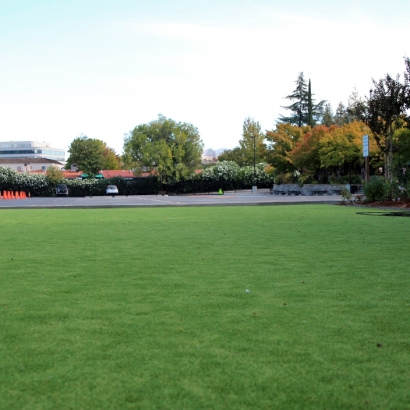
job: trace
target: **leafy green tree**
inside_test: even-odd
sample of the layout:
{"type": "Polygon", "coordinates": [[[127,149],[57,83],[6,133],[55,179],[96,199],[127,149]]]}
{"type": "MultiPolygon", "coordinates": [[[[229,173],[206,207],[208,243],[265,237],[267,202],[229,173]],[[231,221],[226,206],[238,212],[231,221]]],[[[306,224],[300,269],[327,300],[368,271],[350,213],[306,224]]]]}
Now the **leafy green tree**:
{"type": "Polygon", "coordinates": [[[410,165],[410,129],[403,127],[394,132],[394,136],[395,156],[397,157],[395,160],[397,167],[401,167],[404,165],[410,165]]]}
{"type": "Polygon", "coordinates": [[[285,98],[295,102],[288,106],[281,106],[292,113],[289,117],[281,116],[280,121],[289,123],[300,127],[304,125],[308,125],[312,126],[319,122],[323,114],[324,105],[326,101],[321,101],[317,104],[315,104],[311,88],[311,82],[309,79],[309,84],[306,83],[303,72],[300,72],[296,82],[296,87],[292,94],[285,97],[285,98]]]}
{"type": "Polygon", "coordinates": [[[101,141],[103,146],[104,153],[103,154],[103,162],[102,169],[107,170],[117,170],[121,168],[120,163],[120,159],[119,157],[113,149],[108,147],[105,142],[101,141]]]}
{"type": "Polygon", "coordinates": [[[410,91],[410,83],[405,79],[404,83],[400,83],[400,77],[398,74],[395,79],[386,73],[385,77],[378,81],[372,80],[374,86],[369,95],[364,102],[360,101],[354,106],[356,113],[364,123],[368,125],[374,136],[378,146],[385,156],[385,177],[390,180],[393,175],[392,171],[393,165],[393,136],[395,129],[400,128],[402,122],[406,115],[408,104],[407,99],[410,91]]]}
{"type": "Polygon", "coordinates": [[[349,117],[345,106],[341,101],[337,106],[334,118],[334,124],[339,125],[337,126],[342,126],[345,124],[349,123],[349,117]]]}
{"type": "Polygon", "coordinates": [[[311,81],[309,78],[308,88],[307,107],[307,125],[313,127],[314,123],[313,114],[313,105],[312,98],[311,85],[311,81]]]}
{"type": "Polygon", "coordinates": [[[332,108],[330,103],[326,103],[324,106],[324,109],[322,119],[322,124],[328,126],[328,127],[334,124],[334,117],[332,108]]]}
{"type": "MultiPolygon", "coordinates": [[[[405,108],[410,111],[410,58],[405,58],[405,70],[404,77],[405,95],[404,100],[405,108]]],[[[407,115],[405,117],[406,122],[407,126],[410,130],[410,118],[409,111],[407,111],[407,115]]]]}
{"type": "Polygon", "coordinates": [[[64,177],[63,172],[56,167],[54,166],[52,166],[48,168],[46,174],[46,178],[47,182],[53,185],[55,185],[61,183],[64,179],[64,177]]]}
{"type": "Polygon", "coordinates": [[[243,131],[241,140],[239,142],[245,161],[244,165],[252,165],[254,162],[254,158],[256,163],[263,162],[265,158],[266,154],[266,146],[264,142],[265,136],[262,132],[260,124],[251,117],[247,117],[244,121],[243,126],[243,131]]]}
{"type": "Polygon", "coordinates": [[[285,109],[291,111],[291,115],[287,117],[281,116],[280,120],[300,127],[304,124],[306,124],[307,98],[307,94],[308,94],[306,81],[305,81],[303,72],[300,72],[298,77],[296,81],[296,87],[292,94],[284,97],[294,102],[288,106],[281,106],[285,109]]]}
{"type": "Polygon", "coordinates": [[[166,183],[178,181],[187,177],[194,171],[200,163],[201,155],[203,151],[203,145],[197,128],[188,123],[177,122],[162,115],[158,115],[158,119],[147,124],[142,124],[135,127],[124,139],[124,150],[126,161],[132,161],[134,172],[138,175],[144,172],[155,172],[158,176],[161,182],[166,183]]]}
{"type": "Polygon", "coordinates": [[[218,161],[222,162],[225,161],[232,161],[239,165],[241,167],[245,166],[248,162],[248,159],[245,154],[241,147],[236,147],[230,150],[226,150],[221,154],[218,157],[218,161]]]}
{"type": "Polygon", "coordinates": [[[73,140],[68,149],[69,155],[66,166],[69,167],[73,164],[77,164],[78,168],[85,173],[89,174],[91,177],[97,174],[103,169],[104,161],[104,146],[101,140],[88,138],[88,136],[82,135],[73,140]]]}
{"type": "Polygon", "coordinates": [[[354,88],[348,99],[348,104],[345,110],[344,114],[347,119],[344,123],[349,123],[355,121],[360,121],[360,114],[359,116],[357,112],[355,107],[359,104],[363,102],[356,89],[357,88],[354,88]]]}

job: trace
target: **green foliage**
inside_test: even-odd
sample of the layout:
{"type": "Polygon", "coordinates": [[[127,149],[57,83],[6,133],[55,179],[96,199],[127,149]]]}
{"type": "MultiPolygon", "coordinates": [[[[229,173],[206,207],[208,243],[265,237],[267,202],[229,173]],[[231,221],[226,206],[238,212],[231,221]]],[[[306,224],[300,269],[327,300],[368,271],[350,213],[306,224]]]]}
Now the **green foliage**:
{"type": "Polygon", "coordinates": [[[41,174],[31,174],[18,172],[8,167],[0,167],[0,190],[13,190],[24,191],[28,193],[32,196],[51,196],[54,191],[54,186],[49,184],[47,180],[45,175],[41,174]]]}
{"type": "Polygon", "coordinates": [[[266,146],[264,142],[265,136],[262,132],[260,124],[252,118],[248,117],[244,120],[243,127],[243,132],[242,137],[239,142],[240,146],[233,149],[224,151],[218,158],[218,162],[229,161],[233,161],[241,167],[248,165],[248,166],[258,163],[265,161],[266,155],[266,146]]]}
{"type": "Polygon", "coordinates": [[[408,108],[408,96],[410,93],[410,82],[405,80],[402,84],[400,78],[398,74],[395,79],[387,73],[385,77],[376,82],[373,78],[373,88],[364,102],[360,101],[356,104],[355,109],[356,113],[364,123],[366,123],[372,132],[379,148],[385,155],[385,175],[386,179],[391,179],[393,171],[393,155],[394,147],[393,134],[395,129],[397,129],[406,117],[408,108]]]}
{"type": "Polygon", "coordinates": [[[405,127],[403,122],[403,126],[394,131],[393,140],[395,154],[395,158],[394,164],[396,168],[401,168],[405,164],[410,165],[410,129],[405,127]]]}
{"type": "Polygon", "coordinates": [[[5,186],[3,185],[11,183],[14,179],[16,177],[17,173],[16,171],[9,167],[1,167],[0,165],[0,186],[5,186]]]}
{"type": "Polygon", "coordinates": [[[334,117],[331,105],[330,103],[326,103],[324,106],[324,109],[322,119],[321,121],[323,125],[325,125],[329,127],[334,124],[334,117]]]}
{"type": "Polygon", "coordinates": [[[132,160],[136,175],[140,175],[143,172],[152,172],[156,173],[162,183],[168,183],[182,180],[190,175],[198,167],[203,149],[203,144],[199,135],[198,129],[191,124],[179,122],[178,123],[159,114],[158,119],[147,124],[137,125],[124,139],[124,149],[125,157],[132,160]]]}
{"type": "Polygon", "coordinates": [[[379,201],[383,201],[385,199],[389,197],[389,185],[383,177],[372,177],[370,181],[364,186],[364,192],[367,202],[379,201]]]}
{"type": "Polygon", "coordinates": [[[287,179],[285,174],[281,173],[274,175],[274,183],[277,185],[281,185],[287,183],[287,179]]]}
{"type": "Polygon", "coordinates": [[[313,95],[311,91],[311,83],[309,79],[309,85],[306,84],[303,72],[301,72],[296,81],[296,88],[291,95],[286,96],[285,98],[295,102],[288,106],[281,106],[285,109],[291,111],[292,114],[288,117],[281,115],[280,121],[299,126],[307,125],[312,126],[321,120],[323,113],[324,105],[326,101],[321,101],[317,104],[314,103],[313,95]]]}
{"type": "Polygon", "coordinates": [[[104,147],[104,143],[100,140],[88,138],[87,136],[82,135],[82,136],[75,138],[70,145],[68,151],[70,154],[66,165],[69,170],[72,164],[77,164],[79,169],[91,177],[97,174],[103,169],[105,148],[104,147]]]}
{"type": "Polygon", "coordinates": [[[307,169],[303,169],[299,177],[300,184],[304,185],[305,184],[312,184],[317,183],[317,180],[315,180],[315,175],[313,171],[307,169]]]}
{"type": "Polygon", "coordinates": [[[240,168],[235,162],[231,161],[223,161],[217,163],[213,166],[207,168],[203,170],[201,176],[204,181],[217,181],[236,182],[239,176],[240,168]]]}
{"type": "Polygon", "coordinates": [[[254,185],[255,182],[257,186],[265,186],[273,184],[273,173],[268,173],[266,169],[267,165],[266,163],[260,163],[256,164],[255,171],[253,166],[248,166],[241,168],[240,174],[239,176],[243,184],[248,187],[254,185]]]}
{"type": "Polygon", "coordinates": [[[253,165],[240,168],[234,161],[224,161],[217,163],[213,166],[204,169],[200,176],[203,181],[212,182],[227,182],[232,184],[239,189],[241,187],[251,187],[255,181],[258,186],[263,187],[271,185],[273,182],[273,176],[272,169],[268,168],[266,163],[262,163],[256,164],[255,171],[253,165]]]}
{"type": "MultiPolygon", "coordinates": [[[[64,180],[59,180],[57,183],[61,182],[67,184],[69,191],[69,196],[100,195],[105,195],[106,186],[109,184],[117,185],[121,194],[155,194],[160,189],[160,185],[155,177],[151,177],[137,178],[131,182],[118,177],[110,179],[104,179],[64,180]]],[[[10,168],[6,168],[0,167],[0,190],[11,190],[24,191],[28,193],[32,196],[43,196],[45,197],[54,195],[55,182],[48,180],[46,176],[41,174],[35,174],[19,173],[10,168]]]]}
{"type": "Polygon", "coordinates": [[[349,177],[349,174],[343,175],[336,175],[332,174],[328,176],[329,180],[329,183],[334,184],[350,184],[348,183],[357,184],[362,184],[363,182],[362,178],[360,174],[351,174],[349,177]]]}
{"type": "Polygon", "coordinates": [[[66,183],[69,189],[69,196],[102,196],[106,195],[106,187],[110,184],[118,186],[120,196],[121,195],[142,195],[155,194],[162,188],[156,177],[148,177],[138,178],[131,181],[125,180],[119,177],[108,179],[95,179],[73,180],[65,180],[64,183],[66,183]]]}
{"type": "Polygon", "coordinates": [[[46,173],[46,179],[49,184],[54,185],[61,183],[64,179],[64,176],[62,171],[57,168],[57,167],[52,166],[50,167],[49,167],[46,173]]]}
{"type": "Polygon", "coordinates": [[[339,126],[342,126],[349,123],[349,119],[346,107],[345,106],[342,102],[340,102],[337,107],[333,122],[333,124],[335,124],[339,126]]]}
{"type": "Polygon", "coordinates": [[[103,159],[102,168],[100,169],[107,170],[116,170],[121,169],[120,162],[120,158],[115,152],[112,148],[110,148],[103,142],[103,159]]]}
{"type": "Polygon", "coordinates": [[[349,189],[345,188],[341,190],[342,200],[342,201],[346,203],[348,203],[350,202],[352,198],[352,194],[351,194],[349,189]]]}
{"type": "Polygon", "coordinates": [[[228,161],[232,161],[236,163],[237,165],[241,167],[246,165],[248,161],[248,159],[245,153],[242,149],[241,147],[236,147],[231,150],[226,150],[221,154],[218,157],[218,161],[221,162],[228,161]]]}
{"type": "Polygon", "coordinates": [[[274,183],[277,185],[286,184],[290,184],[299,183],[300,179],[299,180],[299,175],[294,172],[292,173],[278,173],[274,174],[274,183]]]}
{"type": "Polygon", "coordinates": [[[245,161],[244,165],[251,165],[255,162],[255,163],[259,163],[265,159],[266,153],[266,147],[264,143],[265,137],[261,130],[260,124],[252,118],[248,117],[244,120],[243,127],[243,132],[241,140],[239,142],[245,161]]]}

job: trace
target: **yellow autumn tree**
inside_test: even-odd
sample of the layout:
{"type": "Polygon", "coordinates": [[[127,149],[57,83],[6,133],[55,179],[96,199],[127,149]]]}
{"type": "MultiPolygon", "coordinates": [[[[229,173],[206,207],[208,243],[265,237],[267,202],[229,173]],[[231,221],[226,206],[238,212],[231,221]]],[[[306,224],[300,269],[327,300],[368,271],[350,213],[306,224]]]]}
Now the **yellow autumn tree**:
{"type": "Polygon", "coordinates": [[[339,127],[329,128],[329,131],[324,135],[319,144],[319,155],[321,168],[329,169],[342,167],[346,163],[357,164],[363,159],[362,144],[362,139],[365,134],[369,135],[370,155],[378,155],[378,150],[376,142],[368,126],[360,121],[354,121],[339,127]]]}
{"type": "Polygon", "coordinates": [[[268,142],[267,158],[267,162],[273,166],[278,172],[286,173],[295,171],[297,169],[294,165],[290,154],[296,145],[311,128],[308,126],[300,127],[286,123],[278,123],[275,130],[267,131],[265,137],[268,142]]]}

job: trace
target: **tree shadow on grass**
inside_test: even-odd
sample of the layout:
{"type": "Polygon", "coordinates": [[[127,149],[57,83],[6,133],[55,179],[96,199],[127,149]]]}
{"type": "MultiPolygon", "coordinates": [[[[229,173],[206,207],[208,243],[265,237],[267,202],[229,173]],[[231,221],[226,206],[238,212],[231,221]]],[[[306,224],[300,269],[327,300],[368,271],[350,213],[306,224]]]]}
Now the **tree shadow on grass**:
{"type": "Polygon", "coordinates": [[[401,211],[397,212],[357,212],[358,215],[377,216],[389,216],[406,217],[410,217],[410,211],[401,211]]]}

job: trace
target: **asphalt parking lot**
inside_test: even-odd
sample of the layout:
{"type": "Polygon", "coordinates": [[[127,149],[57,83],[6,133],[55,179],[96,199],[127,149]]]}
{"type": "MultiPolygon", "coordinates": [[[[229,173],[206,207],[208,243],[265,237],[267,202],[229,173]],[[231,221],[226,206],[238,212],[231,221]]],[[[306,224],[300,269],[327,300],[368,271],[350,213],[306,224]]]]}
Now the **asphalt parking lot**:
{"type": "Polygon", "coordinates": [[[77,197],[36,197],[24,199],[20,199],[8,200],[0,199],[0,209],[21,208],[34,208],[38,209],[45,208],[105,208],[138,207],[205,206],[248,206],[306,204],[336,204],[340,203],[342,199],[340,195],[330,196],[302,196],[274,195],[270,194],[268,190],[261,190],[256,193],[249,191],[226,192],[224,195],[210,194],[179,195],[167,196],[145,195],[127,196],[121,195],[113,197],[109,196],[77,197]]]}

